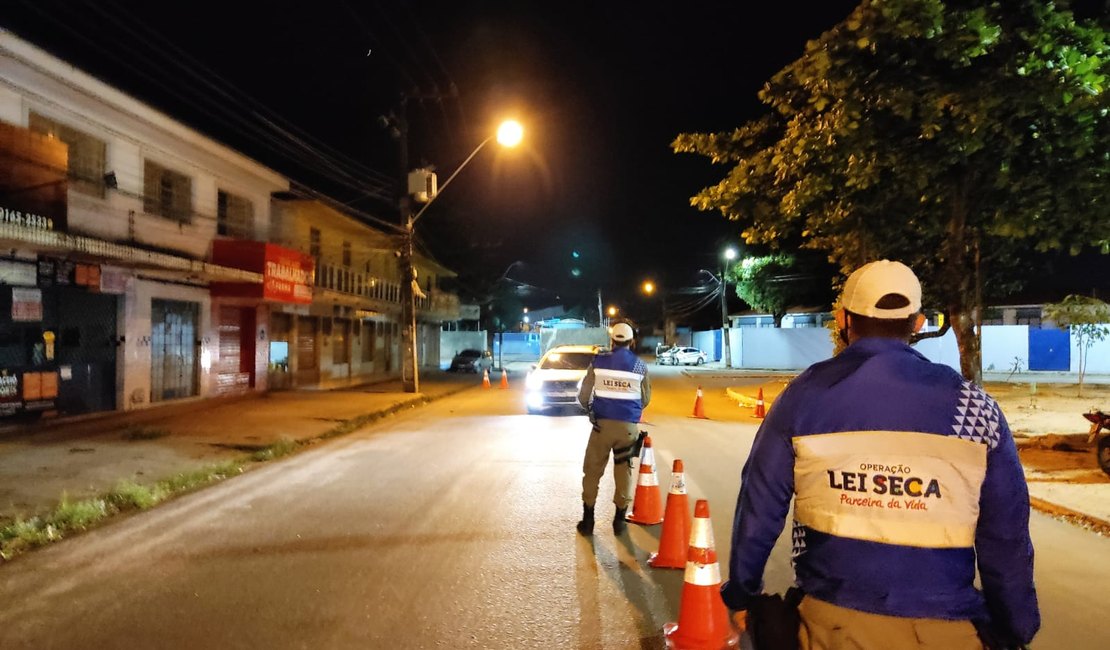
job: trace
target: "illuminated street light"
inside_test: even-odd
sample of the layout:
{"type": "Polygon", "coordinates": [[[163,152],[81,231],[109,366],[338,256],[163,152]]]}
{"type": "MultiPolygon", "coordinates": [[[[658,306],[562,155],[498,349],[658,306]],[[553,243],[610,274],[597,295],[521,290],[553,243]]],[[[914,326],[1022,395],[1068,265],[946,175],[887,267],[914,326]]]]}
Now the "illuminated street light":
{"type": "Polygon", "coordinates": [[[738,254],[737,249],[730,247],[723,252],[724,261],[720,278],[722,325],[722,331],[724,346],[725,368],[732,368],[730,335],[729,334],[729,324],[727,310],[727,271],[728,263],[737,258],[738,254]]]}
{"type": "Polygon", "coordinates": [[[618,311],[617,307],[613,306],[610,306],[607,311],[607,312],[610,317],[614,317],[617,315],[618,311]]]}
{"type": "Polygon", "coordinates": [[[496,136],[497,140],[502,146],[511,147],[515,147],[522,141],[523,135],[523,126],[518,122],[514,120],[507,120],[499,126],[496,136]]]}
{"type": "Polygon", "coordinates": [[[642,286],[642,290],[646,295],[650,296],[654,294],[655,290],[655,284],[649,280],[644,282],[642,286]]]}
{"type": "MultiPolygon", "coordinates": [[[[511,120],[502,123],[495,134],[491,135],[478,144],[470,154],[428,200],[414,216],[408,213],[408,195],[402,200],[402,216],[404,220],[404,238],[401,257],[401,280],[400,284],[402,309],[402,386],[404,391],[412,393],[419,392],[419,374],[416,344],[416,297],[419,291],[412,262],[415,224],[419,219],[459,174],[488,143],[495,138],[504,146],[513,147],[520,143],[523,135],[523,127],[517,122],[511,120]]],[[[402,143],[402,168],[407,167],[407,121],[403,119],[400,139],[402,143]]]]}

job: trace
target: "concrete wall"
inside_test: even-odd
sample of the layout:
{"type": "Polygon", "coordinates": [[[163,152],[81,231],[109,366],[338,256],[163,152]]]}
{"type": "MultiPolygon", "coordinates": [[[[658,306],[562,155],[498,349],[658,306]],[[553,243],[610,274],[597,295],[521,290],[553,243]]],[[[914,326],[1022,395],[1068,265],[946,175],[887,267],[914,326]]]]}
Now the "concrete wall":
{"type": "MultiPolygon", "coordinates": [[[[1105,339],[1094,343],[1088,350],[1085,372],[1089,374],[1110,374],[1110,336],[1105,339]]],[[[1079,350],[1076,338],[1072,335],[1071,366],[1071,372],[1078,372],[1079,358],[1079,350]]]]}
{"type": "MultiPolygon", "coordinates": [[[[801,370],[817,362],[832,357],[833,346],[829,331],[823,328],[805,328],[785,329],[744,327],[731,329],[733,367],[739,368],[801,370]]],[[[1022,370],[1027,370],[1029,353],[1028,325],[989,325],[983,327],[982,344],[983,368],[985,372],[1009,372],[1016,357],[1021,360],[1022,370]]],[[[949,366],[960,371],[959,353],[954,332],[950,330],[943,337],[924,339],[913,347],[931,361],[949,366]]],[[[1110,374],[1110,338],[1092,345],[1089,351],[1087,372],[1093,374],[1110,374]]],[[[1072,337],[1071,372],[1078,372],[1078,346],[1072,337]]],[[[693,336],[697,342],[699,335],[707,335],[712,332],[700,332],[693,336]]],[[[701,349],[708,351],[713,347],[709,345],[701,349]]],[[[925,331],[937,329],[930,326],[925,331]]]]}
{"type": "Polygon", "coordinates": [[[487,333],[484,329],[479,331],[440,331],[439,336],[440,346],[439,367],[448,368],[455,354],[465,349],[487,350],[487,333]]]}
{"type": "Polygon", "coordinates": [[[1014,366],[1015,360],[1019,358],[1022,370],[1028,369],[1029,360],[1028,348],[1029,332],[1028,325],[995,325],[984,326],[982,338],[982,367],[984,372],[1007,372],[1014,366]]]}
{"type": "Polygon", "coordinates": [[[816,362],[832,357],[833,346],[827,330],[814,328],[783,329],[779,328],[737,328],[740,335],[741,360],[744,368],[777,369],[803,369],[816,362]]]}

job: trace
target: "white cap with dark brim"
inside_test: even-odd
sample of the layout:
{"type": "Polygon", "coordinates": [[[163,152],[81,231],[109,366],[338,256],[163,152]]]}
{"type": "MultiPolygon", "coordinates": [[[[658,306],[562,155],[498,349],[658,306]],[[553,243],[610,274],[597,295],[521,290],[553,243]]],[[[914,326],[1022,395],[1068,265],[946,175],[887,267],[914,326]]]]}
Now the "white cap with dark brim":
{"type": "Polygon", "coordinates": [[[626,323],[617,323],[609,328],[609,335],[612,340],[618,342],[625,342],[633,339],[634,337],[633,329],[626,323]]]}
{"type": "Polygon", "coordinates": [[[906,318],[920,311],[922,290],[919,280],[909,267],[899,262],[887,260],[881,260],[866,264],[853,272],[844,285],[840,305],[849,312],[876,319],[899,319],[906,318]]]}

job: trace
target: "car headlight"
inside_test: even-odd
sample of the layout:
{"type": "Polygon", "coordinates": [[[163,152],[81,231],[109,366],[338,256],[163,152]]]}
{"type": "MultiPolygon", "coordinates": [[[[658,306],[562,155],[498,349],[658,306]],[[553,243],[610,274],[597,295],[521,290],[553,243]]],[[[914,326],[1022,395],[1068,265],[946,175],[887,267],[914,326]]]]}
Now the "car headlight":
{"type": "Polygon", "coordinates": [[[544,404],[544,402],[542,394],[537,392],[530,392],[526,394],[526,402],[529,407],[534,408],[541,408],[544,404]]]}
{"type": "Polygon", "coordinates": [[[532,390],[537,390],[542,388],[543,383],[542,379],[534,374],[529,374],[526,379],[525,385],[527,389],[532,390]]]}

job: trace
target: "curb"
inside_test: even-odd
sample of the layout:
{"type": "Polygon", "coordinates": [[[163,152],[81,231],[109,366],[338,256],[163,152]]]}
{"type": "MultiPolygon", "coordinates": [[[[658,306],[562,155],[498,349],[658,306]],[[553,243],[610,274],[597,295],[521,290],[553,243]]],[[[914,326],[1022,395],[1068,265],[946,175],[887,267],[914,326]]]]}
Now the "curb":
{"type": "Polygon", "coordinates": [[[1110,522],[1039,498],[1031,496],[1029,500],[1032,508],[1067,523],[1079,526],[1103,536],[1110,536],[1110,522]]]}

